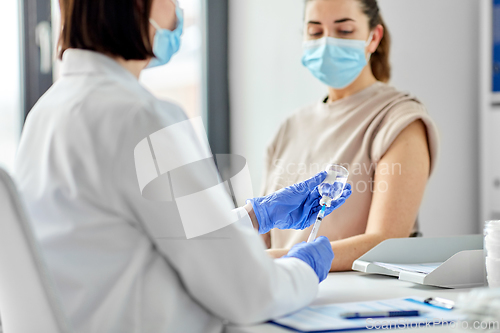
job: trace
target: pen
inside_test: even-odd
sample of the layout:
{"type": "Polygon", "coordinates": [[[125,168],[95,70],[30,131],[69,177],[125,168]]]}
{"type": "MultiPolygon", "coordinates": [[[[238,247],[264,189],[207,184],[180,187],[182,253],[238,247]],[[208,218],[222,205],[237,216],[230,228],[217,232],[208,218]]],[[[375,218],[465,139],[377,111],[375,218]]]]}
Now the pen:
{"type": "Polygon", "coordinates": [[[360,319],[377,318],[400,317],[420,316],[421,312],[417,310],[402,310],[400,311],[377,311],[355,312],[350,312],[341,314],[340,316],[345,319],[360,319]]]}
{"type": "Polygon", "coordinates": [[[425,303],[436,306],[451,310],[452,309],[454,308],[455,304],[453,301],[437,297],[431,297],[424,300],[425,303]]]}

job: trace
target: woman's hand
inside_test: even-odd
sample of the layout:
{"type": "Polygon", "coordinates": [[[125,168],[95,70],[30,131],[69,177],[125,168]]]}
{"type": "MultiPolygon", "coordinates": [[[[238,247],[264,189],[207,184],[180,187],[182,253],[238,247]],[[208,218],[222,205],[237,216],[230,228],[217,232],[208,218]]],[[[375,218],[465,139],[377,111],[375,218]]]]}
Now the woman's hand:
{"type": "MultiPolygon", "coordinates": [[[[327,175],[327,172],[322,172],[305,181],[280,190],[268,196],[250,199],[246,202],[251,204],[254,213],[259,225],[258,230],[260,234],[265,234],[274,228],[285,229],[296,229],[301,230],[306,228],[313,224],[317,214],[321,208],[319,203],[321,196],[318,191],[317,186],[323,182],[327,175]]],[[[347,184],[340,198],[332,202],[330,207],[326,208],[325,216],[329,214],[334,210],[340,207],[351,194],[351,185],[347,184]]]]}

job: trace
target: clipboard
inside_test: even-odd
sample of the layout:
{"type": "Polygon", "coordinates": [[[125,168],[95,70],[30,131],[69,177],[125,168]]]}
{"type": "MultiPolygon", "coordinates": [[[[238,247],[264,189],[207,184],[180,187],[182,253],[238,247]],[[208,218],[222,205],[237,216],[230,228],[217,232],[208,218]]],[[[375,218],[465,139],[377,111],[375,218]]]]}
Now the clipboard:
{"type": "Polygon", "coordinates": [[[413,297],[409,298],[402,298],[374,301],[345,303],[317,306],[310,306],[292,314],[269,322],[269,323],[297,332],[308,333],[331,332],[339,332],[355,330],[374,329],[403,329],[433,326],[449,325],[458,321],[465,319],[465,315],[449,309],[431,304],[425,302],[425,299],[421,297],[413,297]],[[400,311],[403,310],[418,310],[425,313],[417,317],[399,317],[368,319],[344,319],[340,315],[346,312],[379,311],[400,311]]]}

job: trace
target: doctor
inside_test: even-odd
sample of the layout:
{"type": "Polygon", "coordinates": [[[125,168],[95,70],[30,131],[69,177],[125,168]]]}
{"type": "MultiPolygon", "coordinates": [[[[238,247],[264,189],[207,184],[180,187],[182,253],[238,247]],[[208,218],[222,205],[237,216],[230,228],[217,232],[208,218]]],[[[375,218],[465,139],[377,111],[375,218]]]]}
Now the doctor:
{"type": "MultiPolygon", "coordinates": [[[[311,302],[315,297],[319,282],[326,278],[333,258],[331,246],[325,237],[310,244],[301,243],[291,249],[285,258],[274,260],[267,256],[262,240],[249,224],[264,234],[272,228],[304,229],[312,224],[318,208],[319,196],[316,187],[326,177],[324,173],[265,197],[251,199],[245,207],[239,209],[240,221],[203,236],[187,240],[176,203],[148,201],[141,196],[136,171],[134,148],[145,138],[158,131],[186,121],[185,113],[177,106],[158,100],[139,85],[138,76],[145,67],[166,64],[179,47],[182,30],[182,12],[172,0],[61,0],[62,29],[59,47],[62,60],[62,76],[34,107],[25,126],[17,158],[16,179],[29,211],[35,232],[70,324],[75,332],[222,332],[224,322],[247,324],[260,322],[295,311],[311,302]]],[[[170,140],[162,152],[173,161],[185,158],[200,151],[194,130],[188,128],[170,140]]],[[[203,206],[219,208],[226,198],[210,197],[203,206]]],[[[344,203],[351,191],[347,188],[340,199],[332,204],[329,213],[344,203]]],[[[203,184],[201,177],[194,174],[188,176],[194,187],[203,184]]]]}

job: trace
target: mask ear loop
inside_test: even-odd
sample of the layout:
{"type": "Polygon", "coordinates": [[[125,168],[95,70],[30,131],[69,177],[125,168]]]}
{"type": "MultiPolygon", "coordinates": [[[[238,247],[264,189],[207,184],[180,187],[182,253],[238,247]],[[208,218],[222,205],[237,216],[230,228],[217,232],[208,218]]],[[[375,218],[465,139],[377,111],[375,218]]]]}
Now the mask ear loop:
{"type": "MultiPolygon", "coordinates": [[[[366,47],[370,45],[370,44],[373,40],[374,35],[374,31],[371,31],[371,32],[367,41],[365,45],[366,47]]],[[[371,58],[372,53],[368,53],[368,57],[367,62],[369,62],[371,58]]]]}
{"type": "MultiPolygon", "coordinates": [[[[151,18],[149,18],[149,21],[156,30],[158,31],[162,29],[157,23],[156,21],[155,21],[151,18]]],[[[178,18],[176,14],[176,21],[177,19],[176,27],[176,29],[179,23],[179,16],[178,18]]],[[[176,0],[175,2],[176,6],[177,6],[178,6],[178,2],[176,0]]],[[[177,7],[175,7],[177,8],[179,7],[177,7]]]]}
{"type": "Polygon", "coordinates": [[[149,21],[152,25],[157,31],[162,29],[161,28],[152,18],[149,18],[149,21]]]}

